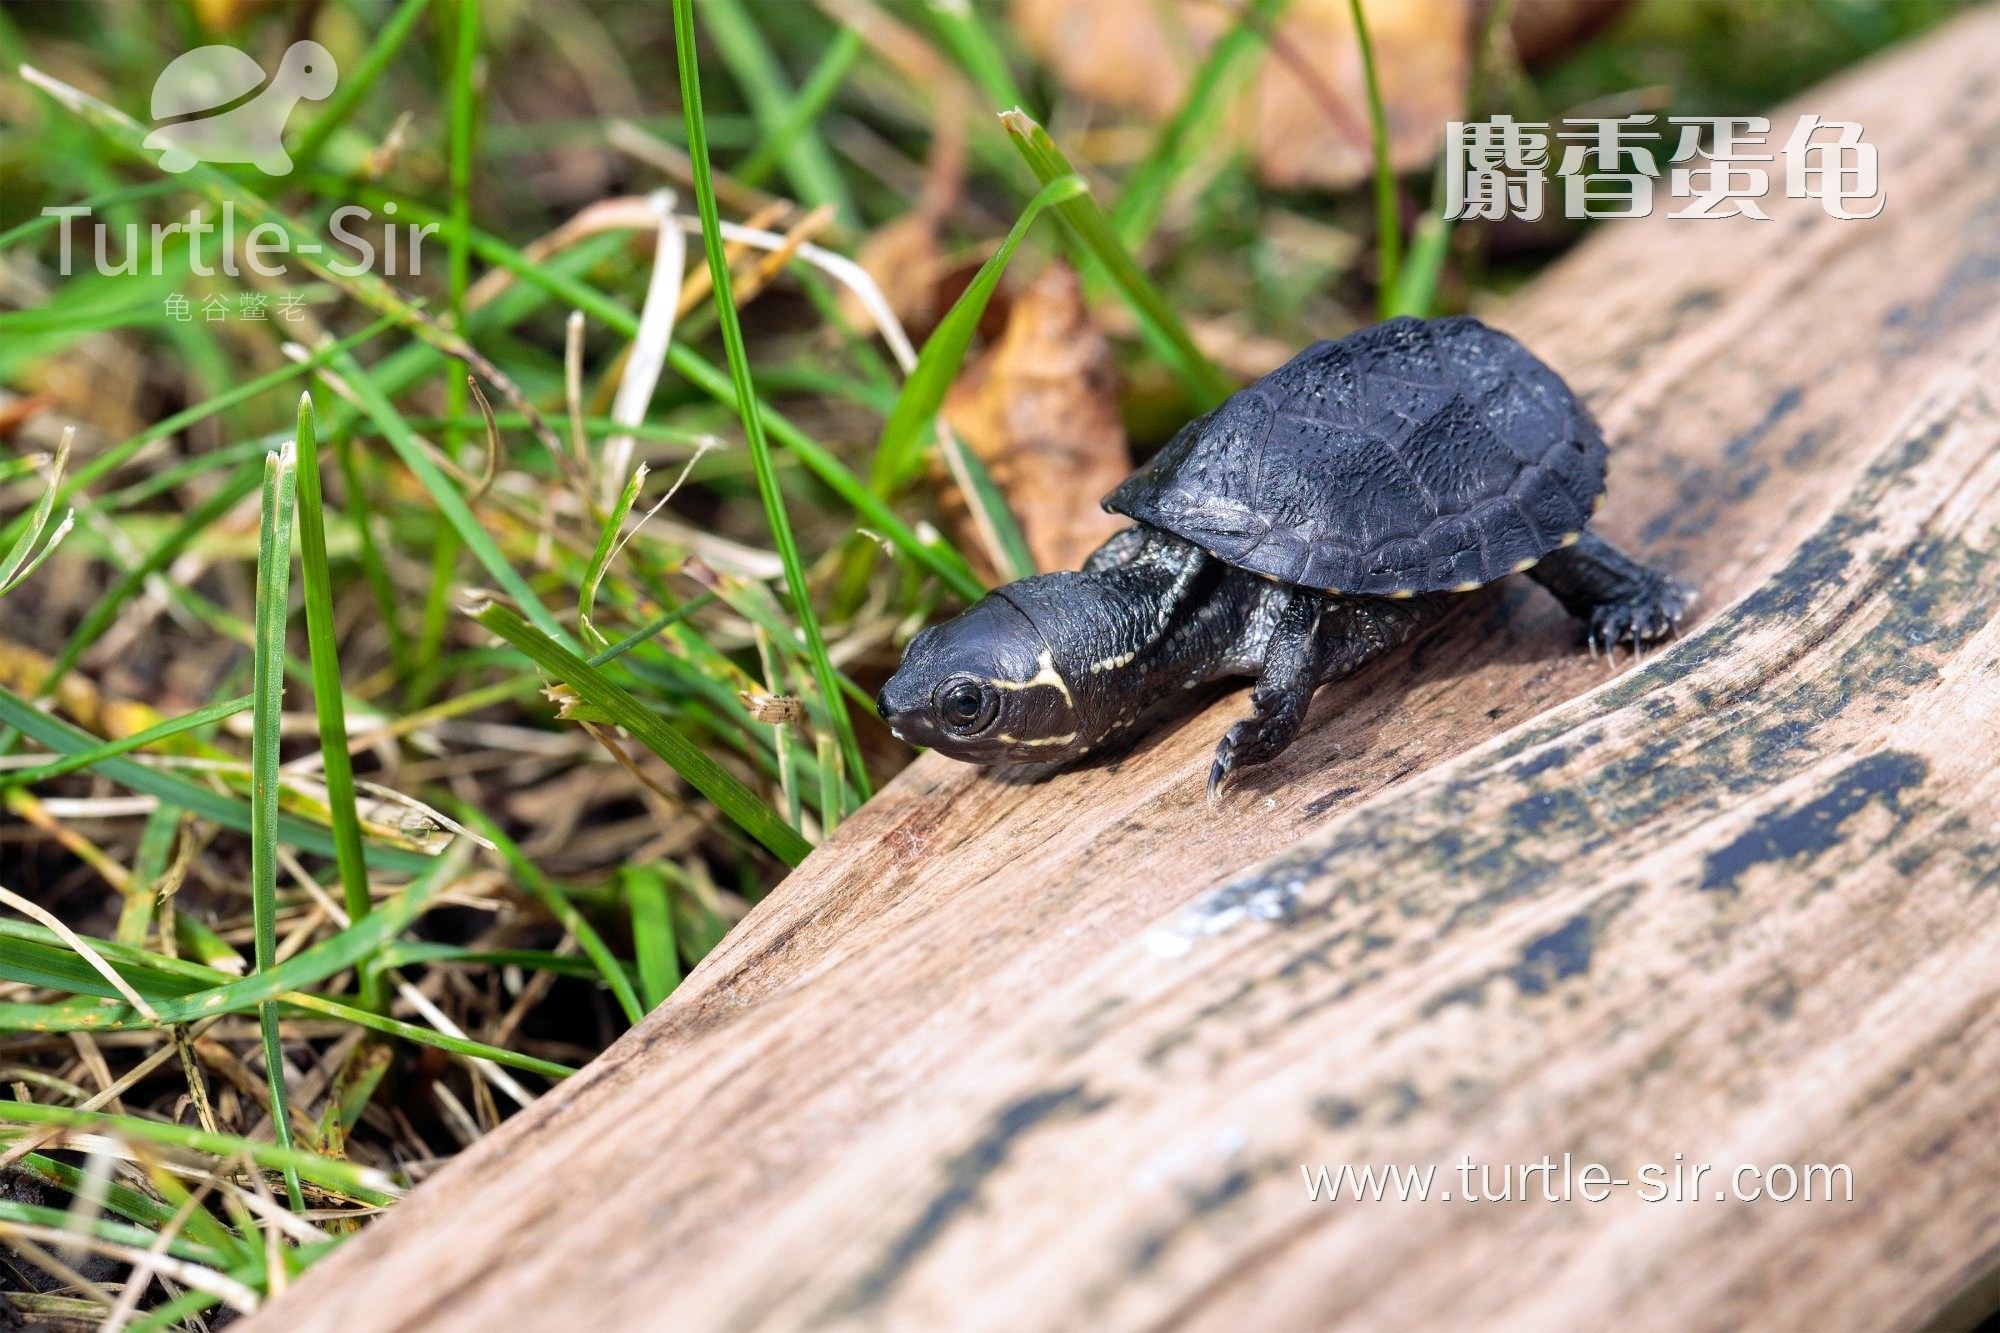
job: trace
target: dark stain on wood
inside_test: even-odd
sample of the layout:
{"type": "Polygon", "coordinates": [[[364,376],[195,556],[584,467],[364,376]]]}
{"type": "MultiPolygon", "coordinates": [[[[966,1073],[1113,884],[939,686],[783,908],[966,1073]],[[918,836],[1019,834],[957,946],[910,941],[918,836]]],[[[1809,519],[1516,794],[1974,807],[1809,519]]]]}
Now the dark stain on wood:
{"type": "Polygon", "coordinates": [[[973,1144],[943,1165],[943,1181],[919,1214],[853,1288],[846,1300],[826,1312],[827,1320],[854,1316],[884,1299],[913,1262],[939,1240],[956,1219],[977,1205],[986,1180],[1004,1164],[1022,1138],[1054,1119],[1091,1115],[1110,1104],[1110,1098],[1091,1094],[1081,1082],[1034,1092],[999,1109],[973,1144]]]}
{"type": "Polygon", "coordinates": [[[1840,772],[1831,789],[1815,799],[1793,809],[1766,814],[1735,840],[1707,856],[1699,888],[1705,891],[1734,890],[1740,877],[1752,867],[1768,863],[1810,859],[1840,843],[1844,824],[1872,801],[1879,800],[1900,814],[1902,794],[1923,782],[1929,767],[1919,756],[1888,750],[1859,759],[1840,772]]]}
{"type": "Polygon", "coordinates": [[[1557,928],[1530,942],[1523,950],[1520,959],[1509,975],[1523,995],[1535,996],[1543,994],[1564,980],[1589,972],[1592,949],[1592,923],[1590,917],[1579,912],[1557,928]]]}

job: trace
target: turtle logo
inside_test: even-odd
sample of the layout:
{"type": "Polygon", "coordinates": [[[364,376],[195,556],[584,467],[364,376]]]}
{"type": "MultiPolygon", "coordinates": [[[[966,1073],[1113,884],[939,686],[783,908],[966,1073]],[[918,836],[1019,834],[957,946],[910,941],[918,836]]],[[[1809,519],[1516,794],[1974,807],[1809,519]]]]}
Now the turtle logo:
{"type": "Polygon", "coordinates": [[[250,163],[268,175],[287,175],[293,164],[281,141],[287,121],[299,101],[324,99],[333,91],[339,71],[327,48],[312,40],[299,40],[288,48],[275,75],[268,78],[256,60],[236,48],[219,45],[203,46],[175,58],[155,81],[150,108],[157,125],[142,146],[160,151],[159,167],[170,173],[185,172],[198,163],[250,163]]]}

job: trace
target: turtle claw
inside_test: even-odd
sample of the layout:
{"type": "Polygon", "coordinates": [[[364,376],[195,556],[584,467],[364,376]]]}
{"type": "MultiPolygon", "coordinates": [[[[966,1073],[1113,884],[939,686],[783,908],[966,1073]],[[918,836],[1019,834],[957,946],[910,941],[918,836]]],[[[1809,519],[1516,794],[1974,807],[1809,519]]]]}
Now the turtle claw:
{"type": "Polygon", "coordinates": [[[1274,758],[1287,747],[1297,732],[1299,719],[1286,713],[1267,714],[1260,711],[1233,724],[1218,744],[1208,777],[1207,790],[1211,805],[1223,793],[1232,777],[1242,770],[1263,764],[1274,758]]]}
{"type": "Polygon", "coordinates": [[[1246,721],[1234,724],[1218,744],[1207,778],[1206,789],[1207,802],[1212,810],[1217,803],[1238,764],[1237,748],[1243,738],[1241,734],[1250,724],[1246,721]]]}
{"type": "Polygon", "coordinates": [[[1678,636],[1681,621],[1694,601],[1694,590],[1678,581],[1661,576],[1635,591],[1631,596],[1598,604],[1592,609],[1586,639],[1593,657],[1601,654],[1615,665],[1619,645],[1630,644],[1635,664],[1642,662],[1645,647],[1678,636]]]}

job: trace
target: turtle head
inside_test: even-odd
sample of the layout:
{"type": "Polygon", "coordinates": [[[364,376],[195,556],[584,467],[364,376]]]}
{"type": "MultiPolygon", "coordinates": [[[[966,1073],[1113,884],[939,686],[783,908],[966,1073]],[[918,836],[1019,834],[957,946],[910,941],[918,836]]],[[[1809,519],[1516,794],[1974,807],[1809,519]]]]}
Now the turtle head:
{"type": "Polygon", "coordinates": [[[988,595],[952,621],[922,631],[910,642],[901,665],[881,690],[878,703],[882,719],[900,739],[973,763],[1058,761],[1076,756],[1093,738],[1079,717],[1072,690],[1058,668],[1054,649],[1012,594],[1043,579],[1029,579],[988,595]]]}
{"type": "Polygon", "coordinates": [[[331,53],[320,43],[310,40],[298,40],[287,49],[273,84],[305,100],[320,100],[330,95],[336,87],[337,67],[331,53]]]}

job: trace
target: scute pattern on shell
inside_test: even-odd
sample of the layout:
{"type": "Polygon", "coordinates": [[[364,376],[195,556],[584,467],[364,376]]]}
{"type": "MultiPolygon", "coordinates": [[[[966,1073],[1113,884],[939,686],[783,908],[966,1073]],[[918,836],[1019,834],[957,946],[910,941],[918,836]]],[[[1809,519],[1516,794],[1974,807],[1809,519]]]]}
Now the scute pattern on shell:
{"type": "Polygon", "coordinates": [[[1512,338],[1464,316],[1430,321],[1403,317],[1312,347],[1183,429],[1148,468],[1122,483],[1104,502],[1106,509],[1175,533],[1231,564],[1289,583],[1358,596],[1412,595],[1482,585],[1545,556],[1584,527],[1604,489],[1606,447],[1598,427],[1559,376],[1512,338]]]}

